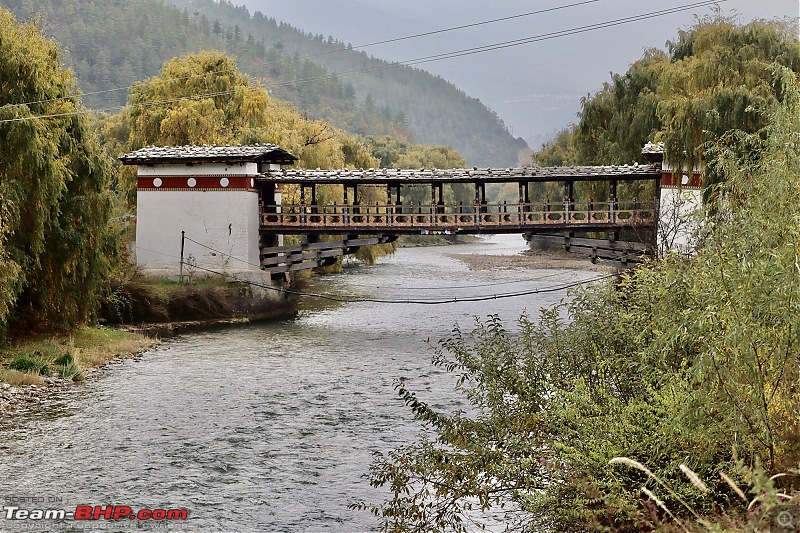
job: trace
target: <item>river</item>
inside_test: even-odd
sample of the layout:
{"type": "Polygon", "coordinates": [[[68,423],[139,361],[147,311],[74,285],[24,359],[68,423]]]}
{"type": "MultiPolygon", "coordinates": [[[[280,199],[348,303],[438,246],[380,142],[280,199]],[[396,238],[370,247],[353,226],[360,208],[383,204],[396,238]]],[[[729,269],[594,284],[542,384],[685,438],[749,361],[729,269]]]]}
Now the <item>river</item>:
{"type": "MultiPolygon", "coordinates": [[[[453,391],[454,377],[431,366],[427,338],[434,342],[448,335],[456,322],[468,329],[476,316],[499,315],[510,327],[525,310],[532,314],[566,296],[564,291],[513,298],[431,305],[363,302],[340,303],[305,297],[295,319],[181,335],[167,340],[137,359],[110,366],[100,379],[73,388],[45,407],[0,425],[0,498],[42,498],[37,507],[74,509],[77,505],[128,505],[134,508],[184,508],[189,510],[189,521],[169,524],[168,530],[252,532],[375,531],[376,521],[369,513],[348,510],[348,504],[360,500],[376,502],[382,497],[364,478],[374,452],[384,452],[413,440],[421,428],[394,392],[395,380],[402,379],[426,401],[444,410],[463,407],[462,398],[453,391]]],[[[375,298],[394,300],[445,299],[523,291],[595,277],[597,273],[578,271],[528,270],[472,271],[446,253],[515,254],[526,248],[520,236],[495,236],[470,245],[404,249],[372,266],[356,266],[341,274],[314,278],[306,290],[354,299],[375,298]]],[[[38,522],[41,531],[81,531],[72,523],[38,522]]],[[[128,531],[136,523],[104,523],[128,531]]],[[[0,530],[13,524],[0,518],[0,530]]],[[[154,523],[139,522],[138,526],[152,529],[154,523]]]]}

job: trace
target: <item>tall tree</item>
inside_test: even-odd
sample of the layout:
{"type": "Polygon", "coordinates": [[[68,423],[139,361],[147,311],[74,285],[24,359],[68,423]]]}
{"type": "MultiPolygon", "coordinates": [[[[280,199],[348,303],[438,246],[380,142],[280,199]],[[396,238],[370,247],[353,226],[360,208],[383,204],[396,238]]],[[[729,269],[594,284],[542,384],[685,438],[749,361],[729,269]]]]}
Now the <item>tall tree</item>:
{"type": "Polygon", "coordinates": [[[719,138],[730,130],[736,129],[751,133],[758,131],[766,125],[770,114],[785,97],[778,79],[782,67],[800,73],[800,49],[792,27],[781,21],[755,21],[742,26],[718,14],[701,20],[689,30],[681,31],[675,41],[668,44],[668,51],[650,50],[623,75],[613,74],[611,80],[595,95],[583,99],[579,125],[562,132],[557,140],[544,146],[533,158],[539,164],[623,164],[642,161],[641,148],[647,141],[664,141],[669,161],[677,165],[706,164],[707,173],[705,183],[711,185],[724,179],[716,165],[705,157],[706,144],[719,138]]]}
{"type": "MultiPolygon", "coordinates": [[[[205,51],[174,59],[164,64],[161,75],[133,85],[129,101],[130,107],[117,117],[109,117],[105,131],[110,140],[116,140],[126,150],[134,150],[149,145],[236,144],[274,143],[300,157],[300,165],[313,168],[371,167],[376,165],[366,148],[358,140],[325,122],[308,120],[292,105],[270,96],[266,90],[239,71],[235,59],[220,52],[205,51]]],[[[123,172],[131,192],[133,175],[129,169],[123,172]]]]}
{"type": "Polygon", "coordinates": [[[73,75],[61,67],[57,45],[43,37],[35,24],[18,24],[10,12],[0,9],[0,167],[0,263],[4,263],[0,293],[0,330],[12,323],[42,329],[74,327],[90,318],[114,256],[115,244],[107,228],[110,203],[105,192],[110,176],[110,162],[102,156],[84,113],[74,99],[75,83],[73,75]]]}

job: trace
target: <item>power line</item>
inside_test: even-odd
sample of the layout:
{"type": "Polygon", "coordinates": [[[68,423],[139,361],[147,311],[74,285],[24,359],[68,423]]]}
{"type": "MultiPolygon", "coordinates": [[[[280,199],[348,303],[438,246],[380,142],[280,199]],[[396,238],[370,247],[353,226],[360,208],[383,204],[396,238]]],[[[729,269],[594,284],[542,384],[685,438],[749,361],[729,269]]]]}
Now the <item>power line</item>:
{"type": "MultiPolygon", "coordinates": [[[[586,283],[593,283],[620,275],[616,273],[570,283],[538,289],[534,289],[488,295],[445,298],[431,298],[427,299],[415,298],[397,299],[375,298],[347,298],[323,293],[307,292],[277,287],[239,278],[230,274],[184,262],[183,265],[188,265],[195,269],[229,278],[235,282],[247,284],[264,289],[300,297],[313,297],[343,303],[411,304],[422,305],[439,305],[455,303],[465,303],[486,301],[557,292],[582,285],[586,283]]],[[[137,245],[137,248],[167,257],[181,259],[176,256],[144,248],[137,245]]],[[[187,237],[186,239],[207,249],[217,251],[212,248],[187,237]]],[[[216,251],[230,257],[236,257],[216,251]]],[[[243,260],[238,260],[250,264],[243,260]]]]}
{"type": "Polygon", "coordinates": [[[434,287],[391,287],[367,285],[361,285],[360,287],[367,287],[382,290],[399,290],[432,291],[456,290],[467,289],[489,287],[536,281],[558,277],[562,277],[564,273],[558,273],[542,276],[538,276],[534,279],[516,280],[481,284],[465,285],[453,285],[445,286],[441,285],[434,287]]]}
{"type": "MultiPolygon", "coordinates": [[[[83,93],[78,93],[61,97],[57,97],[35,101],[7,104],[3,107],[7,108],[34,105],[53,102],[96,95],[133,89],[139,81],[129,86],[89,92],[83,93]]],[[[159,80],[165,84],[173,82],[219,74],[229,72],[233,72],[237,69],[221,69],[223,70],[205,72],[176,78],[164,79],[159,80]]]]}
{"type": "MultiPolygon", "coordinates": [[[[352,47],[355,49],[361,49],[379,45],[386,44],[408,40],[464,29],[506,21],[555,11],[597,2],[600,0],[587,0],[581,2],[534,11],[490,20],[420,33],[412,35],[373,42],[352,47]]],[[[338,49],[304,56],[306,58],[321,56],[348,50],[348,48],[342,48],[338,49]]]]}
{"type": "MultiPolygon", "coordinates": [[[[447,28],[406,36],[354,46],[352,48],[361,49],[379,45],[402,41],[469,28],[501,22],[550,12],[597,2],[601,0],[587,0],[579,2],[515,15],[447,28]]],[[[29,102],[9,104],[9,107],[40,104],[86,96],[92,96],[132,89],[136,84],[125,87],[121,87],[72,95],[29,102]]],[[[234,71],[236,69],[224,69],[219,71],[207,72],[163,81],[177,81],[234,71]]],[[[297,58],[301,60],[351,50],[347,47],[303,56],[297,58]]],[[[268,66],[275,63],[268,63],[264,66],[268,66]]]]}
{"type": "Polygon", "coordinates": [[[313,297],[341,303],[367,303],[392,304],[441,305],[445,304],[478,302],[557,292],[580,286],[589,283],[593,283],[621,275],[615,273],[571,283],[539,289],[491,295],[487,296],[457,297],[445,299],[391,299],[369,298],[344,298],[327,294],[307,292],[281,288],[241,279],[229,274],[193,265],[194,268],[226,277],[237,282],[279,292],[304,297],[313,297]]]}
{"type": "MultiPolygon", "coordinates": [[[[482,284],[449,286],[425,287],[383,287],[377,286],[373,288],[380,289],[428,291],[457,290],[498,286],[531,281],[539,281],[562,276],[562,273],[557,273],[544,276],[540,276],[533,280],[515,280],[482,284]]],[[[256,267],[260,269],[261,265],[252,263],[246,260],[218,250],[184,235],[185,240],[207,249],[213,252],[230,258],[250,266],[256,267]]],[[[161,253],[141,248],[150,252],[159,254],[161,253]]],[[[178,258],[167,254],[160,254],[173,258],[178,258]]]]}
{"type": "Polygon", "coordinates": [[[729,0],[708,0],[691,4],[652,12],[634,16],[603,22],[566,30],[562,30],[536,36],[508,41],[446,53],[433,55],[404,62],[403,65],[414,65],[482,53],[567,36],[585,33],[599,29],[603,29],[663,16],[697,8],[711,6],[729,0]]]}
{"type": "Polygon", "coordinates": [[[184,235],[184,239],[207,249],[211,251],[236,260],[250,266],[261,268],[261,265],[251,263],[246,260],[240,258],[224,252],[217,250],[197,241],[194,240],[184,235]]]}
{"type": "MultiPolygon", "coordinates": [[[[667,9],[566,30],[478,47],[465,49],[413,59],[402,62],[395,62],[380,66],[354,70],[341,73],[334,73],[268,85],[272,87],[288,86],[342,77],[346,77],[393,69],[477,54],[553,39],[566,36],[579,34],[677,13],[701,7],[710,6],[730,0],[707,0],[673,8],[667,9]]],[[[47,118],[55,118],[90,113],[96,111],[110,111],[114,109],[135,108],[217,96],[222,96],[234,94],[238,92],[251,92],[263,89],[259,86],[244,88],[172,98],[163,100],[123,105],[100,110],[79,110],[68,112],[43,115],[21,117],[0,120],[0,123],[14,122],[47,118]]]]}

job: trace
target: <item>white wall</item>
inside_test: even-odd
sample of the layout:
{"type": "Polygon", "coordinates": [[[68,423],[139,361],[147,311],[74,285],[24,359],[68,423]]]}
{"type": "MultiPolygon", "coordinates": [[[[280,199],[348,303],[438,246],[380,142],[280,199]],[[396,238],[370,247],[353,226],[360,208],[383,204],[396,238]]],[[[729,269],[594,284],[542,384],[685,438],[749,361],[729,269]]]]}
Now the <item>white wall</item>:
{"type": "Polygon", "coordinates": [[[220,175],[254,175],[258,174],[258,167],[257,163],[204,163],[194,165],[176,164],[140,165],[138,168],[138,175],[143,177],[152,176],[197,176],[220,175]]]}
{"type": "MultiPolygon", "coordinates": [[[[248,270],[259,270],[259,223],[258,196],[256,192],[240,190],[201,191],[196,190],[162,191],[140,190],[137,194],[137,213],[136,242],[137,265],[146,271],[172,276],[178,274],[180,262],[181,231],[185,231],[187,237],[219,251],[215,252],[186,240],[183,258],[186,262],[190,254],[195,259],[198,267],[231,273],[248,270]]],[[[211,273],[196,269],[196,275],[202,277],[211,273]]],[[[159,167],[159,175],[164,175],[164,167],[159,167]]],[[[193,168],[194,175],[198,175],[199,166],[193,168]]]]}

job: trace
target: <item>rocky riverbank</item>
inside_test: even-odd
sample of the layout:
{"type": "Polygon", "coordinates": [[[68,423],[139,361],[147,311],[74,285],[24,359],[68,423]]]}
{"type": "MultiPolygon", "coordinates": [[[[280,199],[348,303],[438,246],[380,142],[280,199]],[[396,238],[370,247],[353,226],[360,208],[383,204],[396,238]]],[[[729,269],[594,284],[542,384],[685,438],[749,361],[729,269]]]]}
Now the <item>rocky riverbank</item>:
{"type": "MultiPolygon", "coordinates": [[[[124,358],[119,357],[100,368],[87,370],[82,380],[76,383],[72,378],[50,377],[45,377],[37,384],[32,384],[15,386],[8,383],[0,383],[0,418],[16,416],[30,410],[45,406],[53,402],[56,397],[71,388],[86,382],[99,379],[107,366],[116,363],[122,362],[124,358]]],[[[136,359],[138,354],[132,357],[136,359]]]]}
{"type": "Polygon", "coordinates": [[[143,352],[159,342],[156,338],[133,332],[126,332],[110,328],[94,327],[81,329],[69,335],[17,338],[11,345],[0,350],[0,417],[11,416],[26,409],[48,403],[56,395],[68,388],[97,378],[107,366],[129,358],[136,358],[143,352]]]}

